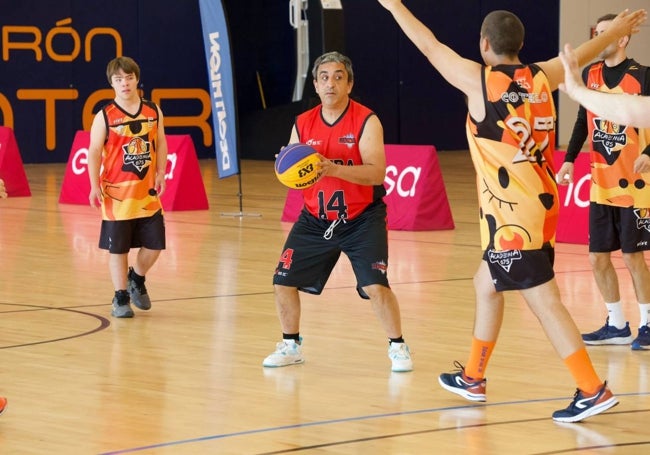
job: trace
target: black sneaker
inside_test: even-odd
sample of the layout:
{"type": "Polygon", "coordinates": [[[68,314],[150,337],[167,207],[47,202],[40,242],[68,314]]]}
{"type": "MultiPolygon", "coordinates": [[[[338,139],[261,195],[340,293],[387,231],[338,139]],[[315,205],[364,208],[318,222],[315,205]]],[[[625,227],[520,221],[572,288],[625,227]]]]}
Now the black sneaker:
{"type": "Polygon", "coordinates": [[[592,416],[603,412],[617,405],[618,401],[607,386],[606,380],[599,391],[593,395],[589,396],[585,395],[580,389],[577,389],[573,400],[566,409],[555,411],[552,416],[554,421],[563,422],[578,422],[592,416]]]}
{"type": "Polygon", "coordinates": [[[138,285],[136,281],[132,277],[135,272],[134,271],[133,267],[129,267],[128,277],[127,284],[127,289],[132,303],[138,308],[142,310],[149,310],[151,307],[151,301],[144,283],[144,277],[142,284],[138,285]]]}
{"type": "Polygon", "coordinates": [[[112,307],[111,316],[118,318],[131,318],[135,315],[132,309],[131,309],[129,301],[127,300],[124,302],[119,302],[117,297],[114,297],[112,303],[112,307]]]}

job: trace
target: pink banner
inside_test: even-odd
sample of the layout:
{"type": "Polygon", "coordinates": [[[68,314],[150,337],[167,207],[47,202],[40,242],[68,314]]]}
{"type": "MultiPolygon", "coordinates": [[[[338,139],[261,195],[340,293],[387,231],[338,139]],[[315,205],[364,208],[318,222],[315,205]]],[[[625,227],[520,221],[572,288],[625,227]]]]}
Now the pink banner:
{"type": "MultiPolygon", "coordinates": [[[[392,230],[437,230],[454,229],[454,224],[441,172],[435,147],[415,145],[386,145],[387,170],[384,184],[388,193],[384,199],[387,205],[388,219],[388,228],[392,230]]],[[[281,220],[291,222],[296,220],[303,205],[302,196],[300,190],[289,190],[287,196],[281,220]]]]}
{"type": "Polygon", "coordinates": [[[31,196],[31,190],[24,170],[22,158],[15,137],[14,132],[11,128],[0,126],[0,178],[4,181],[8,197],[16,197],[31,196]]]}
{"type": "MultiPolygon", "coordinates": [[[[580,153],[574,163],[573,183],[566,185],[558,185],[560,203],[560,208],[556,240],[558,242],[565,243],[588,244],[589,216],[589,196],[591,179],[589,157],[588,153],[580,153]]],[[[555,151],[554,159],[558,171],[564,161],[565,151],[555,151]]]]}
{"type": "MultiPolygon", "coordinates": [[[[189,135],[166,135],[168,145],[167,168],[165,176],[166,182],[166,190],[161,197],[164,210],[174,211],[187,210],[207,210],[209,205],[198,161],[192,139],[189,135]]],[[[75,136],[69,157],[59,199],[59,203],[80,204],[89,204],[88,197],[90,190],[90,185],[87,173],[88,146],[90,137],[89,132],[83,131],[78,131],[75,136]]]]}

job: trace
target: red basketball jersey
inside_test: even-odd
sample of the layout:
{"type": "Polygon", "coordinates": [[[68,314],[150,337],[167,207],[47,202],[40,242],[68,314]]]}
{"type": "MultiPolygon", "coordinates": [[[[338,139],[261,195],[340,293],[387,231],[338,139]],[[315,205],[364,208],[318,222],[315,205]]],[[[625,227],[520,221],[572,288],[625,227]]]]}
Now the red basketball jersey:
{"type": "MultiPolygon", "coordinates": [[[[300,141],[313,147],[322,155],[336,163],[351,166],[363,164],[358,144],[369,116],[376,115],[369,109],[351,99],[346,110],[334,124],[329,124],[322,119],[320,105],[296,117],[296,125],[300,141]]],[[[320,219],[332,220],[341,219],[352,219],[358,216],[369,204],[385,195],[384,185],[370,186],[353,183],[334,177],[325,176],[309,188],[302,190],[305,206],[312,215],[320,219]]]]}

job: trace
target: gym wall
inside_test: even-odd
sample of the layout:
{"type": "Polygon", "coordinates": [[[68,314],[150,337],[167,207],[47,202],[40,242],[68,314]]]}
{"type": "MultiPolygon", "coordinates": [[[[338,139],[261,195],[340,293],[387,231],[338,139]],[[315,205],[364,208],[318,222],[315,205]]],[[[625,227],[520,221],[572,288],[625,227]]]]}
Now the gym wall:
{"type": "MultiPolygon", "coordinates": [[[[142,68],[141,87],[144,97],[158,101],[165,115],[168,134],[191,134],[200,159],[214,157],[213,137],[204,131],[211,119],[200,115],[209,96],[198,4],[195,0],[180,3],[173,0],[137,0],[128,4],[129,12],[99,0],[23,0],[5,4],[0,18],[2,55],[0,62],[0,124],[14,128],[24,163],[66,162],[76,131],[89,128],[91,119],[102,103],[114,96],[105,76],[106,63],[121,49],[121,53],[135,58],[142,68]]],[[[466,149],[464,126],[466,111],[462,94],[445,82],[400,31],[389,14],[374,0],[342,0],[344,19],[344,52],[353,59],[356,79],[353,96],[376,111],[384,125],[386,143],[432,144],[439,150],[466,149]]],[[[293,118],[305,105],[291,100],[295,75],[295,33],[289,23],[288,0],[223,0],[230,25],[235,74],[241,158],[270,159],[288,139],[293,118]]],[[[543,60],[558,53],[559,1],[525,2],[510,0],[463,0],[462,10],[455,3],[407,0],[406,4],[437,33],[438,37],[464,56],[478,60],[479,28],[485,14],[494,9],[508,9],[518,14],[528,29],[522,56],[523,61],[543,60]]]]}

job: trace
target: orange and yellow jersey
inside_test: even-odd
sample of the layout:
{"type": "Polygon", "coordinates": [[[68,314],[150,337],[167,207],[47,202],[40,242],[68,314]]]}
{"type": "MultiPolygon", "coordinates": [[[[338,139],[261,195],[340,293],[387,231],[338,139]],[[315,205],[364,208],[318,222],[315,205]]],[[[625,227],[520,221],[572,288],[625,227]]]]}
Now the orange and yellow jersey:
{"type": "MultiPolygon", "coordinates": [[[[351,166],[363,164],[358,144],[367,121],[374,113],[366,107],[350,99],[345,111],[334,124],[329,124],[322,118],[320,105],[298,116],[295,123],[300,142],[308,144],[325,157],[338,164],[351,166]]],[[[383,197],[387,193],[383,185],[362,185],[326,175],[312,186],[302,190],[305,207],[314,216],[323,220],[354,219],[360,214],[373,202],[383,197]]]]}
{"type": "Polygon", "coordinates": [[[113,101],[102,108],[107,130],[107,137],[103,149],[100,179],[103,196],[102,215],[104,220],[126,220],[151,216],[163,208],[155,191],[156,163],[156,143],[158,131],[158,110],[155,104],[146,100],[142,100],[137,114],[129,114],[113,101]]]}
{"type": "MultiPolygon", "coordinates": [[[[587,123],[589,132],[591,173],[592,182],[590,196],[591,201],[606,205],[625,207],[650,208],[650,173],[641,174],[633,172],[634,162],[648,145],[650,138],[650,130],[636,128],[611,122],[587,110],[587,123]]],[[[588,88],[602,92],[613,93],[643,94],[647,76],[647,68],[631,59],[627,59],[628,66],[619,83],[612,88],[608,87],[603,76],[604,61],[595,63],[588,67],[586,84],[588,88]]]]}
{"type": "Polygon", "coordinates": [[[481,244],[484,250],[491,249],[498,251],[515,250],[534,250],[554,246],[559,207],[553,160],[556,113],[547,77],[538,65],[501,65],[483,68],[482,81],[486,114],[483,121],[477,122],[468,115],[466,129],[470,151],[476,172],[480,211],[481,244]]]}

